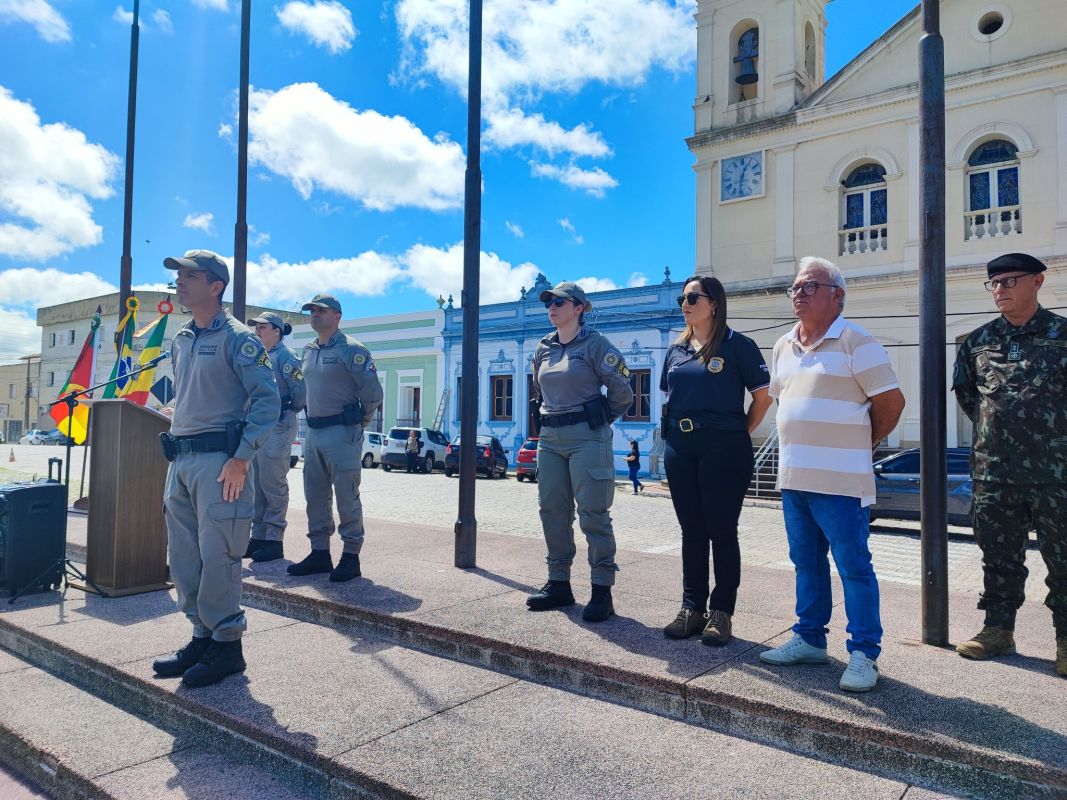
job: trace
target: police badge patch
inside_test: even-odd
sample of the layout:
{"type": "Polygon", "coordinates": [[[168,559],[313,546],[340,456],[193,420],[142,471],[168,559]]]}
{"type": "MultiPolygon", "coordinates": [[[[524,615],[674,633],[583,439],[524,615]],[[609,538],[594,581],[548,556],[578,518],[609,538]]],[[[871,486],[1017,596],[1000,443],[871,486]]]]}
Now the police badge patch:
{"type": "Polygon", "coordinates": [[[254,342],[250,340],[246,340],[241,346],[238,355],[238,362],[244,364],[251,364],[255,363],[262,353],[263,358],[267,355],[264,350],[254,342]]]}
{"type": "Polygon", "coordinates": [[[353,358],[353,362],[354,366],[358,367],[363,368],[366,362],[367,358],[364,354],[360,353],[356,353],[353,358]]]}
{"type": "Polygon", "coordinates": [[[723,370],[725,362],[723,358],[716,356],[708,360],[707,369],[710,373],[719,373],[723,370]]]}
{"type": "Polygon", "coordinates": [[[282,367],[283,375],[288,376],[292,374],[294,367],[295,366],[291,363],[286,362],[282,367]]]}
{"type": "Polygon", "coordinates": [[[610,369],[615,369],[620,362],[620,356],[613,352],[608,352],[604,357],[604,364],[610,369]]]}

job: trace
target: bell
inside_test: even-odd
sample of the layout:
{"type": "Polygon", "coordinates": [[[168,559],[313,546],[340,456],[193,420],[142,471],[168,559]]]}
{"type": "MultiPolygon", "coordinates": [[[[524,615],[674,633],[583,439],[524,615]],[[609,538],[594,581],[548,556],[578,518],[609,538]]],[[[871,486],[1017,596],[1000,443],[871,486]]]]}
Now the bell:
{"type": "Polygon", "coordinates": [[[735,79],[736,83],[743,85],[749,85],[758,82],[758,74],[755,68],[754,57],[742,57],[734,58],[734,62],[739,62],[740,66],[738,74],[735,79]]]}

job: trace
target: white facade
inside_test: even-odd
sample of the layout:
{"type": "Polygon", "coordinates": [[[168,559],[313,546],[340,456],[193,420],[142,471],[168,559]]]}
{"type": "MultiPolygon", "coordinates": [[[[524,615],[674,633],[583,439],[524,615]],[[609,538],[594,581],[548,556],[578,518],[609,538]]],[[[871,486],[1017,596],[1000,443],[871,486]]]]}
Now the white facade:
{"type": "MultiPolygon", "coordinates": [[[[891,445],[917,442],[919,417],[918,322],[919,172],[918,49],[921,30],[918,8],[906,16],[832,78],[822,81],[825,46],[825,0],[700,0],[697,16],[698,62],[695,133],[687,142],[697,159],[697,272],[716,274],[728,289],[732,325],[743,331],[783,324],[751,335],[767,349],[787,329],[791,310],[781,290],[792,281],[800,257],[817,254],[837,262],[849,284],[846,315],[870,330],[887,346],[909,402],[891,445]],[[736,82],[739,37],[752,27],[759,29],[758,82],[739,98],[736,82]]],[[[1050,270],[1040,299],[1047,308],[1067,306],[1067,42],[1061,21],[1067,16],[1067,0],[943,0],[940,5],[946,69],[946,119],[947,363],[951,371],[955,342],[996,313],[983,286],[985,262],[1005,252],[1024,251],[1044,260],[1050,270]]],[[[970,428],[949,395],[949,445],[970,443],[970,428]]]]}

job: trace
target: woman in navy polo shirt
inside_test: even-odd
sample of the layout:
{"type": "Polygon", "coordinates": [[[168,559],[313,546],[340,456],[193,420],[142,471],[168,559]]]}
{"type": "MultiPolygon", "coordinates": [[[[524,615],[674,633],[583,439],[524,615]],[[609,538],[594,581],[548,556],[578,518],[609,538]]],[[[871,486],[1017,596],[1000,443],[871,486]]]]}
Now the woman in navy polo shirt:
{"type": "Polygon", "coordinates": [[[710,276],[694,276],[686,280],[683,292],[677,299],[686,323],[684,331],[668,349],[659,387],[667,394],[665,468],[672,499],[682,532],[683,605],[675,620],[663,629],[666,637],[680,639],[702,632],[703,644],[722,645],[730,639],[741,565],[737,524],[754,466],[750,434],[761,422],[772,401],[768,394],[769,377],[765,360],[753,340],[727,327],[727,299],[721,281],[710,276]],[[715,585],[709,596],[709,550],[714,562],[715,585]],[[753,398],[746,413],[745,390],[753,398]]]}

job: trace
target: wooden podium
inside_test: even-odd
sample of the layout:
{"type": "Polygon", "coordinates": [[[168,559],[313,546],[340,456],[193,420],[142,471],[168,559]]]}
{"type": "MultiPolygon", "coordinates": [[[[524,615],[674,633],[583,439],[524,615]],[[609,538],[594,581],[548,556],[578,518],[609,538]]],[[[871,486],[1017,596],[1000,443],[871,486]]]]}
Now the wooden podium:
{"type": "Polygon", "coordinates": [[[162,507],[168,463],[163,456],[158,437],[170,428],[170,419],[163,414],[123,399],[91,401],[91,458],[86,567],[87,578],[109,596],[120,596],[170,588],[167,561],[167,535],[162,507]]]}

